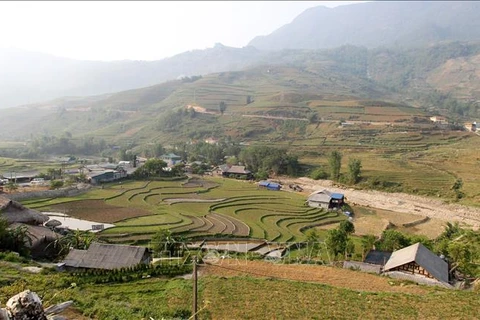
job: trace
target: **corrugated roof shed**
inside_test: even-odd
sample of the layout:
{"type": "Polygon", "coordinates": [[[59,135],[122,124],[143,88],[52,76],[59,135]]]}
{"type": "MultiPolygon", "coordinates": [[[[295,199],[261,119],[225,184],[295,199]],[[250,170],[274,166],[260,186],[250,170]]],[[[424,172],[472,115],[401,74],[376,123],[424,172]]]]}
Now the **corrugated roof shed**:
{"type": "Polygon", "coordinates": [[[410,246],[393,252],[390,258],[384,267],[384,271],[388,271],[400,266],[413,262],[424,268],[428,273],[441,282],[448,283],[448,263],[436,255],[420,243],[415,244],[410,246]]]}
{"type": "Polygon", "coordinates": [[[92,243],[88,249],[89,250],[71,250],[64,261],[65,265],[69,267],[97,269],[115,269],[134,266],[142,262],[147,249],[146,247],[119,245],[95,243],[92,243]]]}

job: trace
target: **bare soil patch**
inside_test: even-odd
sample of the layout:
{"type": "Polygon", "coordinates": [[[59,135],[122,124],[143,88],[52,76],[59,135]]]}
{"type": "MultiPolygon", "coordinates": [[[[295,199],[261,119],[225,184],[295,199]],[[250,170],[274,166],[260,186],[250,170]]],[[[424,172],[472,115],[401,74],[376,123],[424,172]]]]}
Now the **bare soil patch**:
{"type": "MultiPolygon", "coordinates": [[[[331,180],[314,180],[304,177],[296,179],[292,179],[285,177],[280,177],[282,184],[299,184],[304,190],[303,194],[307,195],[316,190],[327,189],[332,192],[339,192],[345,195],[347,203],[354,206],[362,206],[391,211],[398,215],[399,213],[434,218],[446,222],[453,222],[457,221],[464,225],[473,227],[477,231],[480,227],[480,209],[456,204],[448,204],[441,200],[401,193],[392,193],[370,190],[355,190],[351,188],[346,188],[335,185],[331,180]]],[[[419,230],[422,227],[418,226],[419,230]]]]}
{"type": "Polygon", "coordinates": [[[228,259],[224,259],[213,265],[205,265],[200,267],[203,275],[230,276],[243,276],[247,275],[255,277],[274,277],[289,280],[311,282],[317,282],[334,286],[356,290],[378,292],[399,292],[417,294],[427,293],[425,289],[413,284],[404,285],[402,286],[388,278],[371,274],[345,269],[324,266],[312,265],[276,264],[271,262],[228,259]]]}
{"type": "Polygon", "coordinates": [[[106,204],[103,200],[84,200],[80,201],[77,201],[49,206],[52,210],[48,210],[64,213],[75,218],[86,220],[107,223],[111,223],[130,218],[152,215],[151,212],[138,208],[127,208],[114,206],[106,204]]]}

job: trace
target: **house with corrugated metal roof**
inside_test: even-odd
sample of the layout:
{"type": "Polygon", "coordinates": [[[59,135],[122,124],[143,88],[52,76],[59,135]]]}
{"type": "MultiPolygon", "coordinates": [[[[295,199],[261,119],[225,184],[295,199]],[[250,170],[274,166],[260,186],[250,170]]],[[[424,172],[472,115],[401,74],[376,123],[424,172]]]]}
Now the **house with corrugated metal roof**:
{"type": "Polygon", "coordinates": [[[316,191],[310,194],[307,199],[307,204],[311,207],[318,207],[326,209],[340,208],[344,203],[345,198],[343,194],[337,193],[333,193],[325,189],[324,190],[316,191]]]}
{"type": "Polygon", "coordinates": [[[151,252],[145,247],[124,245],[108,244],[93,242],[87,250],[72,249],[61,264],[67,269],[105,269],[109,270],[132,267],[139,264],[149,264],[151,261],[151,252]]]}
{"type": "Polygon", "coordinates": [[[410,280],[415,280],[417,278],[421,277],[434,280],[443,284],[448,284],[449,280],[449,270],[448,263],[420,243],[415,244],[410,246],[393,252],[383,269],[383,272],[389,275],[404,276],[415,276],[407,278],[410,280]]]}

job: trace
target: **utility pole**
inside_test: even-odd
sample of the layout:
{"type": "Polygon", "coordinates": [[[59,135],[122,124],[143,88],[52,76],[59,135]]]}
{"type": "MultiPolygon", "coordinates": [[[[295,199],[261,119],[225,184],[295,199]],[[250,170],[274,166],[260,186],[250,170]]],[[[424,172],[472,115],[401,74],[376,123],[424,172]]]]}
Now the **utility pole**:
{"type": "Polygon", "coordinates": [[[193,258],[193,320],[197,320],[197,258],[195,255],[193,258]]]}

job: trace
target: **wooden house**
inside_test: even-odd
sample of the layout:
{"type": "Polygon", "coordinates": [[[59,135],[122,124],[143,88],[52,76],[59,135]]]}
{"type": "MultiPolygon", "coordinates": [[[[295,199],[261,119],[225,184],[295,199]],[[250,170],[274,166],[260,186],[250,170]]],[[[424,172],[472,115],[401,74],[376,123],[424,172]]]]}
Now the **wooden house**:
{"type": "Polygon", "coordinates": [[[442,283],[448,284],[449,278],[449,272],[448,263],[438,256],[436,255],[420,243],[415,244],[410,246],[393,252],[391,256],[384,267],[384,273],[391,272],[397,272],[434,279],[442,283]]]}

